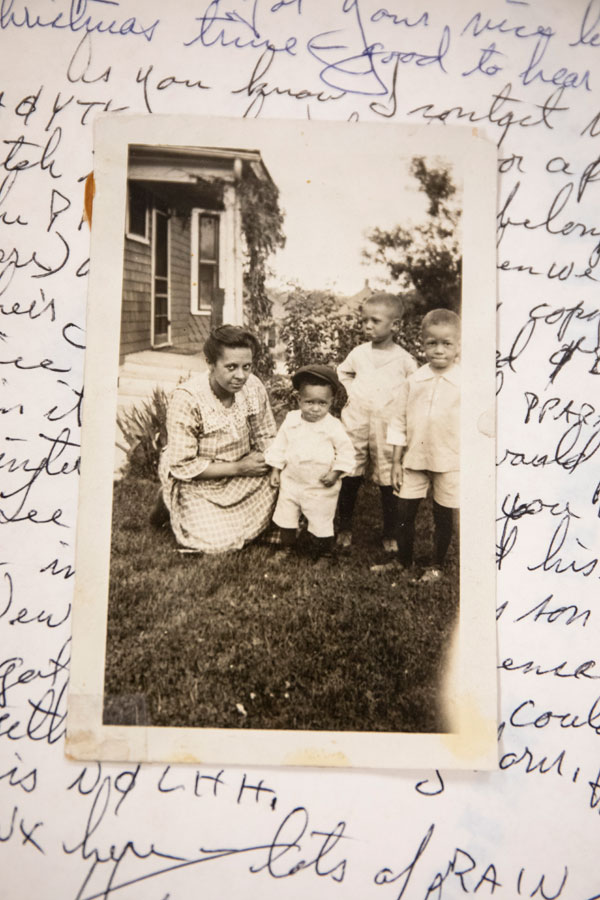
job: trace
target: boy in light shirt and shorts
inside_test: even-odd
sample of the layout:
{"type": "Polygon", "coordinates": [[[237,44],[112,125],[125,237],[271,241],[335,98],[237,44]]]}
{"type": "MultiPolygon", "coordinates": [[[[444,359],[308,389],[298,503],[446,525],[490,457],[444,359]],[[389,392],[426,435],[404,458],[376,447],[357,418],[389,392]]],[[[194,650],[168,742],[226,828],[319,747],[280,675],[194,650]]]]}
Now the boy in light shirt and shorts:
{"type": "Polygon", "coordinates": [[[387,430],[394,401],[401,387],[409,376],[417,370],[417,363],[409,353],[394,341],[394,331],[399,326],[403,310],[401,300],[396,295],[380,292],[368,298],[363,307],[363,329],[368,341],[355,347],[337,369],[338,375],[348,394],[348,401],[341,414],[341,420],[352,442],[356,457],[356,465],[350,476],[344,478],[338,507],[339,517],[338,546],[349,547],[352,541],[352,517],[358,493],[368,466],[373,480],[380,488],[383,518],[383,549],[391,554],[397,551],[396,539],[397,519],[392,483],[392,448],[387,442],[387,430]]]}
{"type": "MultiPolygon", "coordinates": [[[[403,569],[412,565],[416,515],[422,498],[426,496],[431,485],[433,496],[434,539],[434,561],[421,577],[421,582],[433,582],[440,578],[453,531],[453,522],[459,507],[460,426],[460,369],[457,361],[460,351],[460,317],[448,309],[435,309],[425,315],[422,325],[423,347],[427,363],[410,377],[399,393],[393,417],[388,428],[388,441],[393,447],[392,480],[395,493],[398,497],[398,562],[403,569]]],[[[381,571],[386,566],[376,566],[372,571],[381,571]]]]}

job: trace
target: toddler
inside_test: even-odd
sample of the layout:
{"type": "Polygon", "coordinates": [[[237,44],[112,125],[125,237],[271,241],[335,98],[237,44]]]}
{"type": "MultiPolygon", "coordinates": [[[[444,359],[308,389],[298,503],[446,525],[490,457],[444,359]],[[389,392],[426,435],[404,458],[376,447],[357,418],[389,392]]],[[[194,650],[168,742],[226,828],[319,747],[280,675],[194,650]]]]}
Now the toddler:
{"type": "Polygon", "coordinates": [[[416,371],[417,365],[412,356],[393,340],[394,331],[400,322],[403,307],[398,297],[388,293],[375,293],[365,302],[363,314],[363,329],[368,341],[354,348],[336,371],[348,394],[348,401],[342,412],[341,418],[355,450],[356,464],[350,476],[343,480],[339,502],[339,527],[338,544],[343,547],[350,547],[353,512],[359,490],[369,459],[371,463],[373,481],[380,486],[383,516],[383,545],[386,552],[396,552],[397,515],[392,485],[392,448],[387,442],[387,432],[393,401],[409,375],[416,371]]]}
{"type": "Polygon", "coordinates": [[[412,565],[416,515],[421,499],[426,496],[431,484],[433,495],[434,539],[434,563],[419,580],[429,582],[439,579],[453,532],[453,518],[459,506],[460,396],[460,369],[457,361],[460,350],[460,320],[456,313],[446,309],[435,309],[426,314],[422,324],[422,340],[427,363],[411,376],[400,391],[393,417],[388,430],[388,439],[393,448],[392,483],[398,495],[398,560],[403,568],[412,565]]]}
{"type": "Polygon", "coordinates": [[[334,537],[334,519],[342,474],[352,471],[354,464],[354,454],[352,445],[340,421],[329,413],[339,382],[334,370],[325,365],[315,364],[302,367],[292,377],[293,386],[297,390],[299,409],[288,413],[274,441],[265,453],[265,460],[272,468],[271,485],[280,489],[273,519],[280,529],[283,547],[289,550],[295,543],[300,512],[307,518],[314,556],[331,556],[334,537]]]}

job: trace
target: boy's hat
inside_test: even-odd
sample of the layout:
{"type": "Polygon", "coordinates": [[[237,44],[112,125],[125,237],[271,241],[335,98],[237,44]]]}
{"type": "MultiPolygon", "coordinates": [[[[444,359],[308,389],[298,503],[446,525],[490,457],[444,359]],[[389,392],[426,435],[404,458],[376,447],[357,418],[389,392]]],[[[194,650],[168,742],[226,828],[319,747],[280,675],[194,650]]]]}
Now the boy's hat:
{"type": "Polygon", "coordinates": [[[298,390],[301,383],[303,375],[310,375],[329,385],[336,391],[340,388],[340,382],[335,371],[330,367],[323,364],[311,364],[302,367],[295,372],[291,379],[294,388],[298,390]]]}

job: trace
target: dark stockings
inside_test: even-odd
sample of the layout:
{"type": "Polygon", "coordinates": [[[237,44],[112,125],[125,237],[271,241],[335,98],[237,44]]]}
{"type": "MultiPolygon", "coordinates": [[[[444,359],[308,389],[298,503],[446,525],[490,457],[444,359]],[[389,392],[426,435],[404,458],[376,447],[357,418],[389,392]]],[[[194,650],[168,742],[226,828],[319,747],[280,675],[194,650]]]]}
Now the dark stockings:
{"type": "Polygon", "coordinates": [[[395,538],[398,525],[398,500],[393,493],[393,488],[391,485],[387,486],[380,485],[380,490],[383,518],[383,539],[391,539],[395,538]]]}
{"type": "MultiPolygon", "coordinates": [[[[338,504],[339,518],[339,528],[340,532],[351,531],[353,514],[359,491],[363,480],[362,476],[345,476],[342,481],[338,504]]],[[[393,489],[391,485],[381,485],[380,489],[383,518],[383,538],[394,538],[397,526],[397,501],[393,494],[393,489]]]]}
{"type": "Polygon", "coordinates": [[[435,562],[436,566],[443,566],[453,532],[453,517],[454,511],[452,508],[444,507],[433,501],[433,515],[435,526],[435,540],[434,544],[435,562]]]}
{"type": "MultiPolygon", "coordinates": [[[[400,498],[398,502],[398,515],[399,519],[397,535],[398,551],[398,558],[401,564],[406,567],[412,566],[416,518],[421,499],[410,499],[400,498]]],[[[441,505],[433,500],[433,514],[435,531],[434,540],[434,562],[436,566],[443,566],[453,533],[453,518],[455,510],[441,505]]]]}
{"type": "Polygon", "coordinates": [[[412,565],[413,559],[413,552],[415,532],[415,522],[417,513],[420,503],[420,499],[408,499],[400,498],[398,501],[398,527],[397,532],[398,554],[398,559],[403,566],[408,567],[412,565]]]}
{"type": "Polygon", "coordinates": [[[359,490],[363,480],[362,476],[347,476],[342,479],[342,483],[338,502],[339,522],[339,530],[343,532],[347,531],[351,531],[353,514],[359,490]]]}

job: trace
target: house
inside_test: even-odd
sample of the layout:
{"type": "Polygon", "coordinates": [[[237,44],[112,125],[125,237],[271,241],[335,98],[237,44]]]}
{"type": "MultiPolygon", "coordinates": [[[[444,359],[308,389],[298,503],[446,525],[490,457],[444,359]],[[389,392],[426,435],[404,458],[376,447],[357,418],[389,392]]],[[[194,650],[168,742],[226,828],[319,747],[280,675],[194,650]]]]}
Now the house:
{"type": "Polygon", "coordinates": [[[363,287],[357,293],[341,298],[339,311],[344,314],[352,315],[360,311],[364,303],[372,294],[376,292],[369,284],[369,280],[365,279],[363,287]]]}
{"type": "Polygon", "coordinates": [[[200,350],[210,330],[223,322],[243,324],[243,275],[244,243],[240,197],[241,186],[250,179],[273,182],[258,151],[234,149],[132,145],[129,150],[120,353],[121,362],[127,355],[151,349],[190,353],[200,350]]]}

